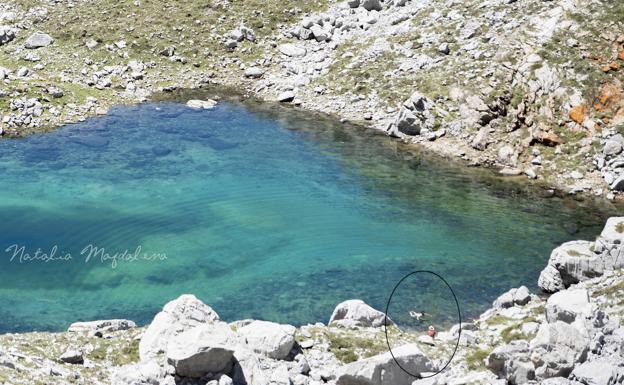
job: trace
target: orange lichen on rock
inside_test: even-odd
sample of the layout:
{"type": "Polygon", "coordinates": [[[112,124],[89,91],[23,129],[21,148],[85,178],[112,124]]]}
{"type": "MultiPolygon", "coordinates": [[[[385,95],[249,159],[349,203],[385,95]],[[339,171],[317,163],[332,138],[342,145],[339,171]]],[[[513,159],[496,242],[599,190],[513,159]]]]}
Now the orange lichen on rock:
{"type": "Polygon", "coordinates": [[[620,65],[619,64],[614,62],[615,63],[612,63],[608,66],[612,69],[610,70],[616,71],[620,69],[620,65]]]}
{"type": "Polygon", "coordinates": [[[618,56],[618,57],[620,60],[624,60],[624,51],[621,51],[618,56]]]}
{"type": "Polygon", "coordinates": [[[601,87],[597,98],[594,103],[595,110],[600,112],[605,115],[610,115],[610,117],[604,117],[603,121],[606,125],[607,123],[618,124],[624,121],[624,89],[619,81],[616,80],[601,87]]]}
{"type": "Polygon", "coordinates": [[[611,83],[603,86],[598,97],[598,101],[602,108],[608,107],[611,102],[616,102],[622,99],[622,92],[616,84],[611,83]]]}
{"type": "Polygon", "coordinates": [[[579,105],[570,109],[569,114],[570,119],[574,121],[579,124],[583,123],[585,119],[586,110],[586,106],[584,105],[579,105]]]}

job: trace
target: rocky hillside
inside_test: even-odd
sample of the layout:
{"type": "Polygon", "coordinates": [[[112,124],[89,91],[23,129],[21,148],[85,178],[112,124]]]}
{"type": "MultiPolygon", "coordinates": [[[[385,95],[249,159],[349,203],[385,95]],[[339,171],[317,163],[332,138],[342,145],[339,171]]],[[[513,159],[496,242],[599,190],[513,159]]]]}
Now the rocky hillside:
{"type": "Polygon", "coordinates": [[[240,1],[216,0],[200,3],[184,0],[164,4],[150,1],[58,1],[13,0],[0,4],[0,131],[8,136],[24,135],[96,114],[103,114],[111,104],[143,101],[155,92],[216,83],[235,86],[259,97],[334,114],[341,118],[373,126],[403,140],[416,143],[442,154],[464,159],[468,165],[497,166],[501,174],[541,180],[572,193],[584,192],[612,197],[624,188],[623,164],[624,82],[624,4],[607,0],[458,0],[240,1]]]}
{"type": "Polygon", "coordinates": [[[624,239],[624,216],[610,219],[589,251],[577,247],[584,241],[565,244],[554,250],[548,266],[540,278],[540,285],[554,293],[548,297],[533,294],[525,287],[510,290],[500,296],[489,310],[476,319],[438,333],[435,338],[398,328],[382,313],[355,299],[338,304],[327,325],[320,323],[298,327],[257,320],[247,320],[225,323],[212,308],[190,295],[185,295],[165,305],[148,327],[140,328],[127,319],[75,323],[64,333],[11,334],[0,336],[0,384],[96,384],[137,385],[146,384],[353,385],[515,384],[584,385],[614,385],[624,383],[624,260],[619,257],[624,239]],[[571,258],[580,258],[581,263],[561,262],[562,249],[571,258]],[[396,362],[413,374],[430,378],[417,379],[400,369],[396,362]],[[456,352],[451,364],[445,367],[456,348],[456,352]]]}

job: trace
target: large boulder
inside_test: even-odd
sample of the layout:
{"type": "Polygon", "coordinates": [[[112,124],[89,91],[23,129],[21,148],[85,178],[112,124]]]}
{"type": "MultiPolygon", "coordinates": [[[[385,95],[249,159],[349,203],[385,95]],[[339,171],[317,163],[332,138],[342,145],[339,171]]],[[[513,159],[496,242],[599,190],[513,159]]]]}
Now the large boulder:
{"type": "Polygon", "coordinates": [[[80,322],[72,323],[68,329],[68,332],[113,332],[126,330],[131,329],[136,327],[136,325],[133,321],[129,320],[121,319],[114,319],[112,320],[101,320],[85,322],[80,322]]]}
{"type": "Polygon", "coordinates": [[[52,44],[54,40],[51,36],[45,33],[41,32],[36,32],[30,36],[25,42],[24,47],[28,49],[35,49],[48,46],[52,44]]]}
{"type": "Polygon", "coordinates": [[[7,26],[0,26],[0,46],[6,44],[10,42],[14,39],[16,34],[15,29],[12,28],[7,26]]]}
{"type": "Polygon", "coordinates": [[[411,385],[415,380],[414,376],[424,372],[435,372],[436,368],[431,362],[419,349],[415,344],[408,344],[396,348],[392,350],[392,354],[389,352],[351,363],[338,369],[336,376],[337,380],[336,385],[411,385]],[[397,366],[397,361],[401,366],[397,366]],[[406,372],[407,370],[411,375],[406,372]]]}
{"type": "Polygon", "coordinates": [[[558,269],[554,266],[549,264],[542,270],[538,279],[538,286],[547,293],[552,293],[566,289],[564,284],[560,273],[558,269]]]}
{"type": "Polygon", "coordinates": [[[418,92],[419,91],[415,91],[408,100],[405,101],[394,122],[388,127],[387,132],[393,136],[401,136],[401,134],[413,136],[418,135],[424,130],[430,130],[434,127],[435,119],[429,110],[433,107],[433,102],[418,92]]]}
{"type": "Polygon", "coordinates": [[[621,254],[624,242],[624,217],[611,217],[607,222],[602,232],[595,242],[583,241],[574,241],[565,243],[553,250],[547,266],[540,275],[538,285],[547,292],[555,292],[576,283],[603,275],[607,271],[624,268],[624,258],[621,254]]]}
{"type": "Polygon", "coordinates": [[[239,344],[234,353],[234,366],[232,372],[232,378],[235,384],[260,385],[265,385],[269,382],[267,373],[263,369],[259,358],[247,345],[239,344]]]}
{"type": "Polygon", "coordinates": [[[234,348],[237,342],[237,337],[226,322],[217,322],[215,323],[201,325],[177,335],[169,340],[166,351],[167,362],[173,366],[178,376],[192,378],[200,378],[207,374],[228,373],[232,369],[234,348]]]}
{"type": "Polygon", "coordinates": [[[586,362],[574,368],[570,377],[583,384],[588,385],[615,385],[624,379],[624,368],[617,362],[612,359],[606,358],[600,358],[591,362],[586,362]]]}
{"type": "Polygon", "coordinates": [[[511,289],[505,293],[500,296],[494,301],[493,306],[500,309],[509,308],[515,305],[519,305],[521,306],[527,304],[531,299],[530,292],[526,286],[522,286],[520,287],[511,289]]]}
{"type": "Polygon", "coordinates": [[[542,323],[535,338],[530,342],[531,356],[534,360],[536,378],[541,379],[553,377],[567,377],[572,371],[577,363],[581,363],[586,360],[589,346],[589,338],[586,332],[584,333],[575,325],[568,324],[562,321],[557,321],[553,323],[542,323]]]}
{"type": "Polygon", "coordinates": [[[383,313],[371,307],[361,300],[355,299],[345,301],[337,305],[332,314],[329,321],[329,325],[334,325],[348,327],[380,327],[384,325],[384,322],[388,322],[388,324],[392,324],[392,321],[383,313]]]}
{"type": "Polygon", "coordinates": [[[522,384],[535,379],[535,374],[533,365],[529,360],[529,344],[523,340],[515,340],[509,344],[500,346],[494,349],[487,358],[486,364],[489,369],[500,378],[504,378],[511,384],[522,384]]]}
{"type": "Polygon", "coordinates": [[[166,351],[167,344],[169,339],[177,335],[202,324],[213,323],[219,320],[218,314],[209,306],[205,304],[192,295],[183,295],[176,299],[166,304],[161,312],[157,314],[141,339],[139,347],[140,356],[142,360],[157,356],[166,351]]]}
{"type": "Polygon", "coordinates": [[[591,315],[592,307],[589,301],[589,295],[586,289],[570,289],[554,293],[548,300],[546,306],[545,313],[547,321],[551,323],[558,321],[562,321],[568,323],[573,323],[577,318],[591,315]]]}
{"type": "Polygon", "coordinates": [[[250,348],[257,352],[265,355],[270,358],[279,359],[285,359],[289,354],[295,343],[295,327],[290,325],[281,325],[276,323],[265,321],[255,321],[237,330],[238,334],[245,338],[250,348]]]}

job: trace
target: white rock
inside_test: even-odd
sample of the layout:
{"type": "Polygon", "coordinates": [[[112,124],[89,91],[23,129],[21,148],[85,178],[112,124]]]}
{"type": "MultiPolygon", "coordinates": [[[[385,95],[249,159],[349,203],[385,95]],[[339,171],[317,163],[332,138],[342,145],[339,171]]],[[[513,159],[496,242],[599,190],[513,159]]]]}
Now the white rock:
{"type": "Polygon", "coordinates": [[[262,68],[258,67],[250,67],[245,70],[244,75],[245,77],[252,78],[259,78],[263,76],[265,72],[262,68]]]}
{"type": "Polygon", "coordinates": [[[169,339],[185,331],[200,325],[215,322],[219,320],[219,316],[212,308],[200,301],[194,295],[183,295],[176,299],[166,304],[161,312],[157,314],[140,341],[139,350],[141,359],[144,360],[166,351],[167,344],[169,339]]]}
{"type": "Polygon", "coordinates": [[[595,361],[582,363],[574,368],[571,375],[572,378],[586,385],[603,385],[616,384],[618,380],[624,378],[624,368],[612,359],[602,358],[595,361]]]}
{"type": "Polygon", "coordinates": [[[94,331],[107,332],[112,332],[126,330],[131,329],[136,327],[136,325],[133,321],[122,319],[114,319],[112,320],[103,320],[84,322],[80,322],[72,323],[68,329],[68,332],[90,332],[94,331]]]}
{"type": "Polygon", "coordinates": [[[413,376],[425,372],[435,371],[435,367],[416,345],[412,344],[408,344],[393,349],[392,354],[389,352],[351,363],[338,369],[336,375],[336,385],[411,385],[414,380],[413,376]],[[408,374],[397,365],[394,359],[406,370],[413,374],[408,374]]]}
{"type": "Polygon", "coordinates": [[[418,338],[418,342],[428,345],[433,346],[435,346],[435,340],[431,337],[428,335],[420,335],[418,338]]]}
{"type": "Polygon", "coordinates": [[[283,360],[288,356],[295,343],[294,337],[296,329],[290,325],[281,325],[276,323],[265,321],[255,321],[237,331],[238,333],[245,338],[248,344],[255,352],[263,354],[270,358],[283,360]]]}
{"type": "Polygon", "coordinates": [[[48,46],[52,44],[54,40],[50,35],[40,32],[36,32],[29,37],[25,42],[24,47],[28,49],[35,49],[48,46]]]}
{"type": "Polygon", "coordinates": [[[336,324],[346,326],[373,327],[380,327],[384,325],[384,321],[387,319],[389,324],[393,323],[384,313],[372,308],[361,300],[355,299],[345,301],[337,305],[332,314],[329,321],[329,325],[336,324]]]}
{"type": "Polygon", "coordinates": [[[314,24],[310,29],[315,39],[319,42],[323,42],[331,40],[332,34],[332,32],[328,29],[321,26],[317,24],[314,24]]]}
{"type": "Polygon", "coordinates": [[[295,96],[294,92],[292,91],[284,91],[278,95],[277,100],[280,102],[290,102],[294,100],[295,96]]]}
{"type": "Polygon", "coordinates": [[[574,367],[576,363],[584,361],[587,355],[589,342],[588,336],[580,331],[577,327],[561,321],[557,321],[553,323],[542,323],[535,338],[530,343],[530,347],[534,355],[540,358],[536,363],[535,373],[537,378],[545,378],[561,376],[567,377],[574,367]]]}
{"type": "Polygon", "coordinates": [[[214,323],[201,325],[177,335],[169,340],[166,350],[167,362],[175,368],[176,374],[182,377],[200,378],[209,373],[228,373],[234,364],[232,360],[237,337],[226,322],[216,322],[214,323]]]}
{"type": "Polygon", "coordinates": [[[81,364],[84,362],[84,358],[83,353],[77,350],[70,349],[65,352],[61,355],[59,359],[64,362],[66,363],[73,364],[81,364]]]}
{"type": "Polygon", "coordinates": [[[13,28],[6,26],[0,26],[0,46],[1,46],[8,43],[14,39],[16,35],[16,30],[13,28]]]}
{"type": "Polygon", "coordinates": [[[282,44],[278,46],[278,50],[283,54],[290,57],[302,57],[306,56],[307,52],[306,48],[304,46],[295,44],[282,44]]]}
{"type": "Polygon", "coordinates": [[[189,100],[186,104],[188,107],[196,109],[210,109],[214,108],[217,104],[217,102],[213,100],[209,99],[207,100],[189,100]]]}
{"type": "Polygon", "coordinates": [[[568,323],[574,322],[578,316],[590,315],[592,310],[589,300],[589,295],[586,289],[577,289],[573,290],[569,289],[554,294],[547,300],[545,312],[547,321],[551,323],[558,321],[562,321],[568,323]]]}
{"type": "Polygon", "coordinates": [[[142,361],[136,364],[127,365],[113,369],[112,385],[143,385],[152,384],[165,385],[163,379],[166,374],[164,369],[155,361],[150,360],[148,361],[142,361]]]}

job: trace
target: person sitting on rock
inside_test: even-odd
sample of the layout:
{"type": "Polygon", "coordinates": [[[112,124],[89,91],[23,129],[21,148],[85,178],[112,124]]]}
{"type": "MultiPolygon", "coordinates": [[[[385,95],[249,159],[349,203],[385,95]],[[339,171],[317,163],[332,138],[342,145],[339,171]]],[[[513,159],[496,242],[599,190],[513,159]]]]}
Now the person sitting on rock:
{"type": "Polygon", "coordinates": [[[431,324],[428,328],[428,330],[427,335],[433,339],[434,339],[436,335],[436,331],[434,326],[432,325],[431,324]]]}

